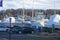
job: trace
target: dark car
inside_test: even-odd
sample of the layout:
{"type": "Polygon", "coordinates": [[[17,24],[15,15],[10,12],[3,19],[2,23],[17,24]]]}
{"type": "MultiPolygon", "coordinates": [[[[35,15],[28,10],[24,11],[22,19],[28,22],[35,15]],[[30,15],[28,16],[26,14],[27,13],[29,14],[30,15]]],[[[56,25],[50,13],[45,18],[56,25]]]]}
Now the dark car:
{"type": "Polygon", "coordinates": [[[12,34],[13,33],[23,33],[24,34],[29,33],[33,33],[34,31],[32,27],[28,27],[24,25],[23,27],[15,26],[10,30],[12,34]]]}
{"type": "Polygon", "coordinates": [[[4,26],[0,26],[0,31],[7,32],[9,32],[7,31],[11,29],[9,28],[4,26]]]}
{"type": "Polygon", "coordinates": [[[22,27],[22,33],[24,34],[29,33],[30,34],[34,32],[34,30],[30,27],[22,27]]]}
{"type": "Polygon", "coordinates": [[[11,33],[21,33],[22,29],[22,27],[15,27],[11,29],[11,33]]]}

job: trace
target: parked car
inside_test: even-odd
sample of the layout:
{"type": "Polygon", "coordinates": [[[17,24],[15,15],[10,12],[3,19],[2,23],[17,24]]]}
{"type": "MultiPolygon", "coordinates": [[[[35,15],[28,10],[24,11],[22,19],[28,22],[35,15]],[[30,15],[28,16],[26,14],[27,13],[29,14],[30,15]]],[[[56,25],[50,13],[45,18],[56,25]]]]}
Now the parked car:
{"type": "Polygon", "coordinates": [[[16,26],[18,27],[12,27],[14,28],[10,29],[11,33],[21,33],[22,29],[23,28],[16,26]]]}
{"type": "Polygon", "coordinates": [[[30,27],[22,27],[22,32],[23,34],[30,33],[34,33],[34,30],[30,27]]]}
{"type": "Polygon", "coordinates": [[[0,32],[4,31],[7,32],[11,29],[10,28],[2,26],[0,26],[0,32]]]}
{"type": "Polygon", "coordinates": [[[15,28],[11,29],[12,33],[20,33],[21,35],[21,33],[25,34],[29,33],[33,33],[34,31],[32,28],[28,27],[13,27],[15,28]]]}

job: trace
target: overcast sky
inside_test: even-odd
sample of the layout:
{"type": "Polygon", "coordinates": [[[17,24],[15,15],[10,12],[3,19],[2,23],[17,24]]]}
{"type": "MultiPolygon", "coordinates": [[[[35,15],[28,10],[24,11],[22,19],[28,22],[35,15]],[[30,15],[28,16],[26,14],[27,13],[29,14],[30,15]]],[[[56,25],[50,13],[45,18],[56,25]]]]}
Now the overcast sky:
{"type": "Polygon", "coordinates": [[[3,0],[3,7],[0,7],[0,10],[5,9],[13,9],[11,8],[16,9],[21,8],[32,9],[32,8],[37,9],[60,9],[60,0],[3,0]],[[24,6],[24,7],[23,8],[23,6],[24,6]],[[54,6],[55,6],[55,7],[54,8],[54,6]]]}

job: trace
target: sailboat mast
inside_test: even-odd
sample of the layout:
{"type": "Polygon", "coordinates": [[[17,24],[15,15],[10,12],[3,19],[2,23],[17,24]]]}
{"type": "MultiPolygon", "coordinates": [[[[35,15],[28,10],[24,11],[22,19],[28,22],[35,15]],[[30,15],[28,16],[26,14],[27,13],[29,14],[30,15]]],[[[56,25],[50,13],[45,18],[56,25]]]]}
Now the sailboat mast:
{"type": "Polygon", "coordinates": [[[24,12],[25,12],[24,9],[25,11],[24,4],[24,0],[23,1],[23,22],[24,20],[25,15],[24,12]]]}
{"type": "Polygon", "coordinates": [[[55,4],[55,0],[54,1],[54,14],[56,14],[55,4]]]}
{"type": "Polygon", "coordinates": [[[32,19],[33,21],[34,13],[34,0],[32,0],[32,19]]]}

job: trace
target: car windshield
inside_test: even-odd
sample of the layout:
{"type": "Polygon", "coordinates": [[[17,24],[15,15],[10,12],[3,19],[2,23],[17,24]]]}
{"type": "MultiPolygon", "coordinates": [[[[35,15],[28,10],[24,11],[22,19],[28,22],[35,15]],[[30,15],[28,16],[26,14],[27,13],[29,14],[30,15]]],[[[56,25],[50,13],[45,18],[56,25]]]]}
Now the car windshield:
{"type": "Polygon", "coordinates": [[[21,27],[16,27],[13,29],[21,29],[21,27]]]}

